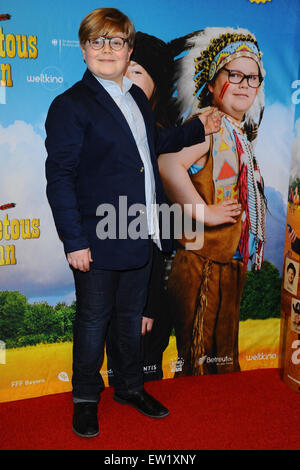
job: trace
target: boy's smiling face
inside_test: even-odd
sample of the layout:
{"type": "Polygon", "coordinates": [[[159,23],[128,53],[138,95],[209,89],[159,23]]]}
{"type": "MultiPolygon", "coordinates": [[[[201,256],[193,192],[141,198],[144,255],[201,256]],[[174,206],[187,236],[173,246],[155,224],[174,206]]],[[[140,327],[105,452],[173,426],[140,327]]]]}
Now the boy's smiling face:
{"type": "MultiPolygon", "coordinates": [[[[253,104],[257,94],[258,88],[253,88],[249,86],[247,80],[245,79],[239,84],[228,83],[228,72],[222,68],[218,74],[214,82],[215,83],[208,84],[208,89],[213,95],[212,104],[217,107],[223,112],[237,120],[241,121],[244,115],[253,104]]],[[[226,64],[226,68],[237,72],[241,72],[246,75],[259,75],[259,69],[257,63],[253,59],[246,57],[239,57],[226,64]]]]}
{"type": "MultiPolygon", "coordinates": [[[[111,49],[108,41],[105,41],[104,47],[99,50],[94,50],[90,45],[89,41],[87,41],[84,46],[81,46],[83,57],[90,72],[101,78],[114,81],[121,87],[123,76],[126,70],[129,61],[132,48],[129,48],[127,41],[121,50],[116,51],[111,49]]],[[[120,32],[112,34],[108,37],[118,37],[125,38],[125,34],[120,32]]]]}

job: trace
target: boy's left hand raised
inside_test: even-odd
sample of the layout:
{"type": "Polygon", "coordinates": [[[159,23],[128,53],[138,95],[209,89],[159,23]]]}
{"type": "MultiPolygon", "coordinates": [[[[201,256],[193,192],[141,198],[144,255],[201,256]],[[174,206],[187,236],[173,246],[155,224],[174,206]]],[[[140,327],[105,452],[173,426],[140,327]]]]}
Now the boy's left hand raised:
{"type": "Polygon", "coordinates": [[[205,111],[198,115],[199,118],[203,124],[205,129],[205,135],[209,135],[211,134],[219,131],[221,127],[221,122],[223,114],[217,108],[211,107],[211,108],[206,111],[205,111]]]}

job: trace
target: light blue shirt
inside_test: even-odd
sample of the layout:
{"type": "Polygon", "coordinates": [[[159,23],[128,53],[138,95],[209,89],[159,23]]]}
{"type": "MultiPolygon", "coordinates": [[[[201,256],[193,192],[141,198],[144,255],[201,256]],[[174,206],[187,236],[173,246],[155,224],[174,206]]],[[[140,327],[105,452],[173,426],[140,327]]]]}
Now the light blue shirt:
{"type": "Polygon", "coordinates": [[[156,200],[156,193],[155,182],[150,153],[145,125],[143,117],[139,108],[129,91],[133,83],[129,78],[123,77],[122,89],[115,81],[106,80],[96,76],[95,77],[113,99],[124,115],[133,135],[143,164],[143,169],[145,173],[145,193],[148,228],[148,232],[151,236],[156,244],[161,248],[159,236],[159,227],[156,200]]]}

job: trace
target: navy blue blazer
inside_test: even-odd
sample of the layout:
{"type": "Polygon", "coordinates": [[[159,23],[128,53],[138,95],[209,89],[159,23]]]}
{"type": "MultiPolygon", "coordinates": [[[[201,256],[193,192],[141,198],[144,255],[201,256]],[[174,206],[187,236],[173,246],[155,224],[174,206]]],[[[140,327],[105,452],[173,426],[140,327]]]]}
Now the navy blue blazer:
{"type": "MultiPolygon", "coordinates": [[[[66,253],[90,247],[93,261],[90,268],[118,270],[142,267],[148,261],[150,243],[148,239],[119,239],[117,226],[117,238],[100,240],[96,233],[96,227],[101,217],[96,215],[97,207],[103,203],[112,204],[116,209],[116,220],[118,225],[119,195],[127,196],[128,207],[136,203],[145,204],[145,186],[143,166],[133,135],[122,112],[96,78],[87,70],[82,79],[69,89],[54,99],[49,109],[46,121],[46,139],[45,143],[48,155],[46,161],[47,195],[52,211],[57,231],[64,245],[64,249],[66,253]]],[[[169,129],[160,129],[156,127],[153,114],[147,98],[140,88],[134,85],[129,89],[144,118],[155,179],[157,203],[160,204],[166,201],[156,159],[159,154],[178,151],[184,147],[203,142],[205,138],[203,125],[198,118],[180,127],[169,129]]],[[[170,250],[170,240],[162,240],[162,246],[165,251],[170,250]]],[[[135,217],[128,217],[128,223],[135,217]]]]}

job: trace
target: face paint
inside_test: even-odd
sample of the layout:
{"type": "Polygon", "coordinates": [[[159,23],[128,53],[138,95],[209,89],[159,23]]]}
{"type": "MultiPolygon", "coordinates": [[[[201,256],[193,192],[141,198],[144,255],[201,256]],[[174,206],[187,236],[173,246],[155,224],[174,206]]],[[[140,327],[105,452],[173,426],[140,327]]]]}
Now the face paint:
{"type": "Polygon", "coordinates": [[[230,82],[226,81],[223,86],[220,93],[219,98],[221,100],[223,100],[224,95],[226,91],[229,86],[229,83],[230,82]]]}

